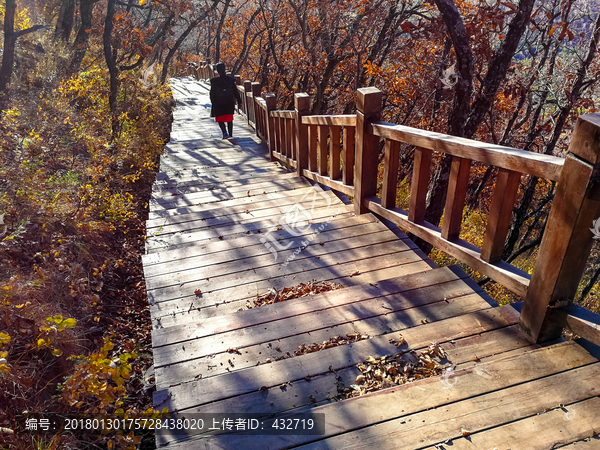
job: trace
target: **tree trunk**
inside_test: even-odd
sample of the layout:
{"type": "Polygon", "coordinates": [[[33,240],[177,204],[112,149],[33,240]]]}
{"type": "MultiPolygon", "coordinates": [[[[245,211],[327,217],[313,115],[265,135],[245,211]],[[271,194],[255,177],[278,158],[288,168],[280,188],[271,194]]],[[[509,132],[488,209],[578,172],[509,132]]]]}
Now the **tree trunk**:
{"type": "Polygon", "coordinates": [[[8,97],[8,87],[12,74],[14,62],[14,53],[17,36],[14,32],[14,19],[16,8],[16,0],[6,0],[6,4],[4,20],[4,43],[2,63],[0,67],[0,94],[2,94],[5,101],[8,97]]]}
{"type": "Polygon", "coordinates": [[[114,140],[117,136],[119,132],[117,108],[118,78],[118,71],[111,43],[112,34],[114,26],[113,22],[115,13],[115,4],[116,0],[108,0],[107,10],[104,28],[103,39],[104,54],[110,77],[109,104],[111,115],[111,129],[112,127],[111,138],[114,140]]]}
{"type": "Polygon", "coordinates": [[[74,15],[75,5],[75,0],[63,0],[59,13],[55,29],[55,40],[61,40],[65,42],[69,41],[73,26],[74,15]]]}
{"type": "MultiPolygon", "coordinates": [[[[470,102],[472,93],[473,59],[468,36],[460,14],[452,0],[434,0],[451,37],[457,60],[458,80],[455,86],[455,95],[452,110],[449,117],[448,133],[455,136],[472,138],[496,96],[498,88],[505,77],[521,37],[529,22],[533,6],[535,0],[521,0],[516,14],[509,26],[509,30],[498,51],[490,63],[486,76],[482,84],[483,95],[478,97],[471,106],[470,102]]],[[[445,154],[441,163],[437,166],[433,181],[427,195],[427,207],[425,219],[437,227],[443,214],[446,199],[451,161],[451,156],[445,154]]],[[[426,245],[424,251],[430,250],[432,246],[426,245]]]]}
{"type": "Polygon", "coordinates": [[[75,52],[69,66],[68,72],[70,75],[79,71],[82,62],[87,51],[89,40],[89,31],[92,27],[93,7],[98,0],[80,0],[80,10],[81,24],[75,38],[74,45],[75,52]]]}

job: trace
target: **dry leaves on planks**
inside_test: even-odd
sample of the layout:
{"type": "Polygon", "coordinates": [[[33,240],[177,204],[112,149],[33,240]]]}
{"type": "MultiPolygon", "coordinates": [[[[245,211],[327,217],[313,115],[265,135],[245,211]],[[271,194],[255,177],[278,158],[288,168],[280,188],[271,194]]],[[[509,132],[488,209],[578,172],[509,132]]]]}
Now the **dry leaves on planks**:
{"type": "Polygon", "coordinates": [[[332,282],[322,281],[318,282],[314,280],[307,283],[301,283],[295,286],[283,288],[282,290],[278,291],[272,287],[267,293],[261,295],[257,293],[257,298],[253,302],[247,301],[246,306],[248,309],[262,306],[296,298],[304,297],[343,288],[344,286],[332,282]]]}
{"type": "Polygon", "coordinates": [[[356,397],[385,388],[400,385],[420,379],[441,375],[445,367],[439,363],[439,360],[445,358],[446,354],[439,344],[434,342],[427,348],[419,352],[403,352],[393,355],[376,358],[370,356],[366,358],[365,362],[356,364],[361,373],[356,379],[355,383],[343,391],[346,398],[356,397]]]}

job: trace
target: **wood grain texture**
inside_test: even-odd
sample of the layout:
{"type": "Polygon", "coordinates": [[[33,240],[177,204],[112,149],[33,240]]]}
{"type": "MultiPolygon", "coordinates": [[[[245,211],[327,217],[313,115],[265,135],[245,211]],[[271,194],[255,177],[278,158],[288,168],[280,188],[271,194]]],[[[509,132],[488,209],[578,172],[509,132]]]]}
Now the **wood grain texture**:
{"type": "Polygon", "coordinates": [[[391,208],[395,207],[396,201],[396,195],[398,178],[399,156],[400,145],[398,141],[386,140],[385,145],[384,163],[383,182],[381,196],[381,205],[385,208],[391,208]]]}
{"type": "Polygon", "coordinates": [[[426,207],[426,199],[429,182],[430,170],[432,154],[431,150],[417,147],[415,150],[413,168],[411,191],[409,202],[408,220],[418,224],[422,224],[424,220],[426,207]]]}
{"type": "Polygon", "coordinates": [[[372,126],[372,132],[380,137],[398,140],[419,147],[450,154],[454,156],[469,159],[501,168],[527,174],[554,181],[558,181],[564,162],[563,158],[539,154],[522,150],[500,146],[409,127],[382,122],[374,122],[372,126]]]}
{"type": "Polygon", "coordinates": [[[353,185],[354,181],[355,144],[355,127],[345,126],[343,130],[343,142],[342,165],[342,183],[345,185],[353,185]]]}
{"type": "Polygon", "coordinates": [[[481,254],[481,259],[489,263],[495,263],[501,260],[508,231],[517,195],[521,174],[517,172],[508,171],[504,169],[500,169],[496,179],[491,209],[488,219],[488,223],[484,237],[484,241],[481,254]]]}

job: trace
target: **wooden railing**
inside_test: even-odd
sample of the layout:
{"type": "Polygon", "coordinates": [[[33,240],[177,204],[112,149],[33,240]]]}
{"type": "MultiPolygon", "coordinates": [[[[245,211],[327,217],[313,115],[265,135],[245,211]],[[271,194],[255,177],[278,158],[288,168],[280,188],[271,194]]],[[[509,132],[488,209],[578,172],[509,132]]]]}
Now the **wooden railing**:
{"type": "Polygon", "coordinates": [[[274,95],[260,96],[259,83],[241,82],[238,87],[244,95],[243,112],[260,137],[267,142],[271,160],[278,160],[296,170],[298,174],[352,197],[356,215],[371,212],[387,219],[525,298],[519,324],[536,342],[558,336],[563,327],[586,329],[586,337],[600,345],[600,317],[566,304],[574,299],[593,241],[590,226],[600,214],[600,113],[579,116],[565,159],[387,123],[381,121],[382,93],[374,87],[357,90],[357,115],[310,115],[310,97],[305,93],[294,94],[295,110],[275,110],[276,100],[274,95]],[[557,182],[555,195],[532,275],[527,273],[501,259],[522,175],[529,175],[557,182]],[[472,160],[498,168],[483,246],[478,248],[459,238],[472,160]],[[441,228],[424,221],[427,194],[433,151],[453,155],[443,222],[441,228]],[[396,206],[396,196],[400,142],[415,146],[410,198],[408,212],[396,206]],[[384,139],[383,180],[381,194],[377,196],[380,139],[384,139]]]}

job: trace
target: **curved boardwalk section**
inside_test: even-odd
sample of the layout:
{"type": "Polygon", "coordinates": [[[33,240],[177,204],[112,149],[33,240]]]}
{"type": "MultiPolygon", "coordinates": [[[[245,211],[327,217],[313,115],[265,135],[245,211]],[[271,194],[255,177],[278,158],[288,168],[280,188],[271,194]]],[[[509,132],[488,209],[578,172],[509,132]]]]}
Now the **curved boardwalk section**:
{"type": "Polygon", "coordinates": [[[202,419],[253,414],[264,425],[270,417],[283,418],[294,412],[321,418],[319,434],[204,434],[193,431],[157,432],[157,446],[175,449],[362,449],[375,446],[380,449],[494,449],[600,448],[600,441],[587,439],[599,428],[600,365],[592,351],[575,342],[555,342],[543,348],[531,344],[518,326],[518,305],[498,306],[457,267],[436,268],[400,230],[389,228],[370,213],[356,217],[346,202],[269,160],[267,149],[244,119],[236,115],[233,139],[222,140],[219,129],[209,116],[208,85],[185,78],[171,81],[177,105],[170,143],[166,146],[150,205],[144,268],[152,316],[156,382],[155,407],[202,419]],[[257,296],[280,296],[286,289],[316,281],[334,283],[342,288],[256,307],[257,296]],[[398,367],[415,372],[410,383],[377,389],[398,375],[398,367]],[[364,395],[348,398],[353,390],[364,395]]]}

